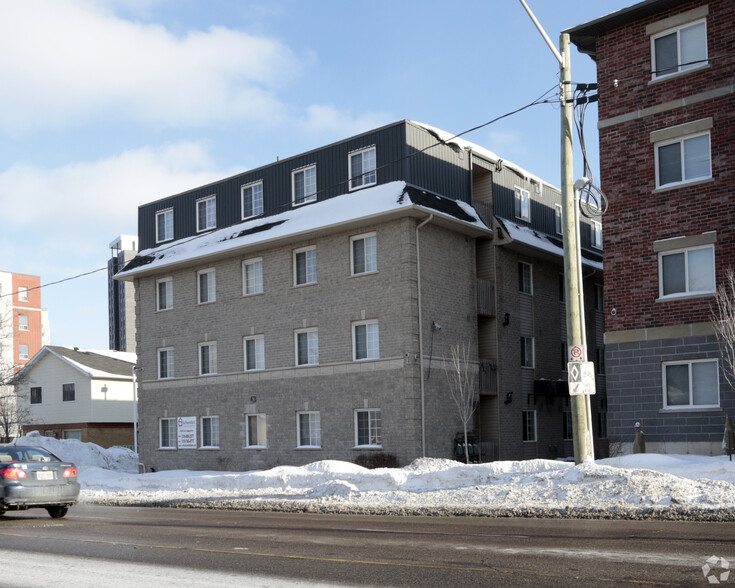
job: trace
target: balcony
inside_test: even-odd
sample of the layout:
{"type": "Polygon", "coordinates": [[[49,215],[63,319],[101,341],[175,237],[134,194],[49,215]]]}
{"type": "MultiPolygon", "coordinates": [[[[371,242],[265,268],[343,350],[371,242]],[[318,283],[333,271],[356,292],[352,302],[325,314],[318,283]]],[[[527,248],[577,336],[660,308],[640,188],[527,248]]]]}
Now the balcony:
{"type": "Polygon", "coordinates": [[[496,316],[495,305],[495,292],[494,283],[488,280],[481,279],[477,279],[476,291],[477,293],[477,315],[491,317],[496,316]]]}
{"type": "Polygon", "coordinates": [[[486,359],[480,360],[479,381],[479,393],[482,395],[490,395],[497,396],[498,392],[497,375],[497,366],[493,361],[486,359]]]}

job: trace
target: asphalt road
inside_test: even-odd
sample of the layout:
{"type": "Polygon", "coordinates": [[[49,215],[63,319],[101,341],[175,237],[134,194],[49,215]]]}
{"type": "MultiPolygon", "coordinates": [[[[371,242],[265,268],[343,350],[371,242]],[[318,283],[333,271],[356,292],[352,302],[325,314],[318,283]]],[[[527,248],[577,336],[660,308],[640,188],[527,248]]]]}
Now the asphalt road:
{"type": "Polygon", "coordinates": [[[444,587],[457,586],[709,586],[701,568],[712,555],[732,562],[733,572],[728,578],[719,558],[712,571],[723,584],[735,583],[735,525],[731,523],[533,519],[355,516],[76,505],[65,519],[51,520],[43,509],[7,514],[0,519],[1,586],[56,586],[68,583],[76,587],[95,586],[298,586],[335,585],[444,587]]]}

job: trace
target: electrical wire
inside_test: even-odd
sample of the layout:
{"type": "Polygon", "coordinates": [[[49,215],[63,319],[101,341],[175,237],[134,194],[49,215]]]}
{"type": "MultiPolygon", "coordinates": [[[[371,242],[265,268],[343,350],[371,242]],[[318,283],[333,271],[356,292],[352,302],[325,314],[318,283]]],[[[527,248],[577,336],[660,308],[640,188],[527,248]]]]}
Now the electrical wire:
{"type": "Polygon", "coordinates": [[[594,178],[587,154],[584,133],[584,121],[587,108],[591,102],[596,101],[597,95],[587,96],[588,92],[596,90],[597,84],[577,84],[573,93],[573,106],[572,110],[573,116],[573,123],[576,130],[583,159],[583,176],[589,180],[580,191],[580,212],[587,218],[601,217],[607,211],[608,205],[607,198],[600,188],[594,183],[594,178]]]}
{"type": "MultiPolygon", "coordinates": [[[[367,173],[376,173],[382,169],[399,164],[405,160],[425,152],[440,145],[445,145],[456,139],[485,127],[537,105],[553,103],[548,96],[557,88],[556,84],[533,101],[481,124],[473,127],[444,140],[440,139],[426,147],[419,149],[390,162],[384,164],[367,173]]],[[[80,278],[108,269],[106,266],[53,282],[30,288],[29,291],[44,288],[80,278]]],[[[168,245],[154,249],[156,254],[209,235],[211,231],[189,237],[188,239],[180,239],[168,245]]],[[[308,196],[315,196],[342,186],[355,179],[349,178],[316,191],[308,196]]],[[[286,203],[271,210],[269,215],[292,209],[294,203],[286,203]]],[[[0,298],[11,296],[18,292],[11,292],[6,294],[0,294],[0,298]]]]}

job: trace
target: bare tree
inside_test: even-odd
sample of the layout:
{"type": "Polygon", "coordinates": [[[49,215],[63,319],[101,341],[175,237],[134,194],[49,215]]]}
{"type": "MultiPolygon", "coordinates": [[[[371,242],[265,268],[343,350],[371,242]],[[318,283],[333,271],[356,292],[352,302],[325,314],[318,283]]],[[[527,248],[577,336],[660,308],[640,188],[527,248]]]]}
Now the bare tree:
{"type": "Polygon", "coordinates": [[[477,407],[477,390],[476,381],[477,377],[474,364],[470,363],[470,345],[464,342],[460,342],[450,347],[450,367],[444,367],[453,400],[457,407],[460,419],[463,424],[465,457],[466,463],[469,463],[468,436],[468,425],[477,407]]]}
{"type": "Polygon", "coordinates": [[[9,442],[21,433],[23,424],[28,423],[29,411],[27,402],[23,406],[19,406],[16,391],[16,385],[21,382],[16,377],[13,361],[12,340],[12,331],[13,321],[12,308],[10,304],[3,304],[4,300],[0,297],[0,442],[9,442]]]}
{"type": "Polygon", "coordinates": [[[725,282],[718,286],[715,296],[716,306],[712,310],[712,321],[723,356],[723,373],[727,382],[731,387],[735,387],[735,273],[732,268],[728,268],[725,282]]]}

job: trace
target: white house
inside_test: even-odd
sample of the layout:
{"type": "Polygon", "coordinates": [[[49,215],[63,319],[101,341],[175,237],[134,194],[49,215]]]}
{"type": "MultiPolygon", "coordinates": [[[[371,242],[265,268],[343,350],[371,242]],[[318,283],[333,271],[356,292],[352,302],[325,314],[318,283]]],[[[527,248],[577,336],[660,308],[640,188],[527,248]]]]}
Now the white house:
{"type": "Polygon", "coordinates": [[[19,407],[24,433],[35,430],[47,436],[62,438],[73,438],[107,447],[114,445],[133,445],[134,415],[135,410],[133,376],[136,359],[136,354],[104,350],[98,351],[60,346],[44,346],[17,375],[15,381],[19,407]]]}

